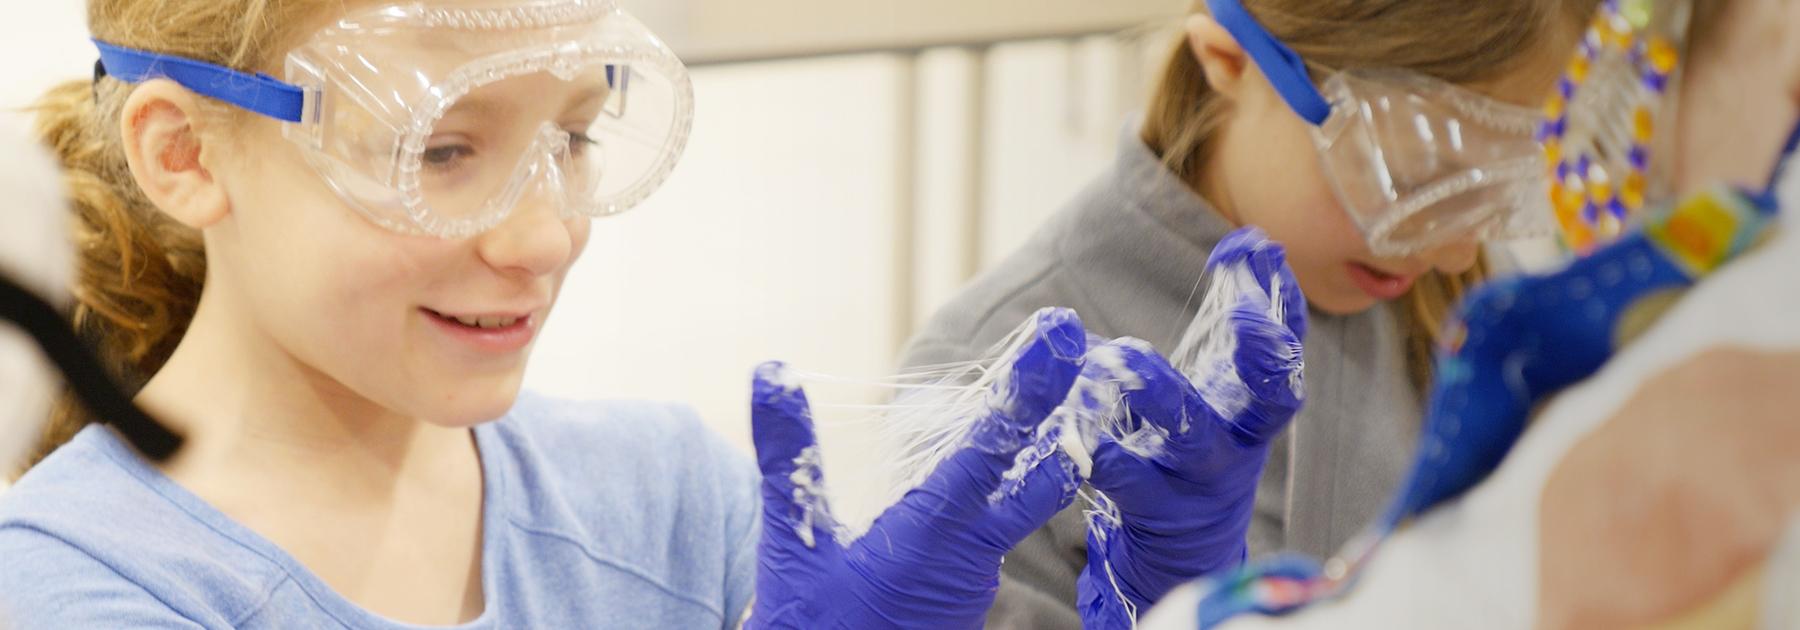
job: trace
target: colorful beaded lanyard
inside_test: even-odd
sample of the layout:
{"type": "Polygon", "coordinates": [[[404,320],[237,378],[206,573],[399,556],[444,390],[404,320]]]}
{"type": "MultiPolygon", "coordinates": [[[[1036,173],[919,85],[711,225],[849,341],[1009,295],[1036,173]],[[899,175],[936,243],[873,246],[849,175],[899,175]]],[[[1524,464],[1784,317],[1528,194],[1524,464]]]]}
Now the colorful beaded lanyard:
{"type": "MultiPolygon", "coordinates": [[[[1653,25],[1655,0],[1607,0],[1581,40],[1577,53],[1557,85],[1557,92],[1547,101],[1538,137],[1552,171],[1551,204],[1566,248],[1583,256],[1621,233],[1628,219],[1643,208],[1648,192],[1651,142],[1655,134],[1658,104],[1663,103],[1680,59],[1678,36],[1657,32],[1653,25]],[[1631,110],[1629,126],[1579,125],[1594,137],[1569,138],[1571,112],[1579,103],[1599,102],[1609,106],[1625,105],[1631,110]],[[1606,64],[1628,64],[1632,73],[1608,73],[1607,79],[1589,83],[1596,69],[1606,64]]],[[[1685,5],[1663,15],[1667,33],[1685,33],[1685,5]]]]}

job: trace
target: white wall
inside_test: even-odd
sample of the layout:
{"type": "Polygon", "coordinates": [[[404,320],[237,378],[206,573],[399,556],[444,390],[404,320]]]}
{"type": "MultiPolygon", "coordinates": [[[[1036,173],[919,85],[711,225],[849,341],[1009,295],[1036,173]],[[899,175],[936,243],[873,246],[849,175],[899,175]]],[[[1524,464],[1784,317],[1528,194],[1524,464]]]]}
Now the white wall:
{"type": "Polygon", "coordinates": [[[27,105],[47,88],[59,81],[90,77],[97,55],[86,35],[84,2],[76,0],[35,0],[9,3],[7,19],[0,22],[0,59],[6,60],[0,67],[0,109],[15,110],[27,105]]]}

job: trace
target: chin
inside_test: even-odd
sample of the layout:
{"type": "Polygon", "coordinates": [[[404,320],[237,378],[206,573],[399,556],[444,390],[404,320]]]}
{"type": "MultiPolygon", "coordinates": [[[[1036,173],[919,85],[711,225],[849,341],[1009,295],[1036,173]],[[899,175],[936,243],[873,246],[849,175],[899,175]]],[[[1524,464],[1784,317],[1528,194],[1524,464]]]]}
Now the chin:
{"type": "Polygon", "coordinates": [[[514,405],[520,393],[522,378],[516,376],[496,382],[475,381],[458,383],[430,401],[425,401],[417,417],[433,425],[448,428],[466,428],[496,420],[505,415],[514,405]]]}
{"type": "Polygon", "coordinates": [[[1352,316],[1368,311],[1379,303],[1376,299],[1357,288],[1345,277],[1341,283],[1325,283],[1324,287],[1311,283],[1304,278],[1298,279],[1308,305],[1311,309],[1334,316],[1352,316]]]}
{"type": "Polygon", "coordinates": [[[1327,314],[1337,316],[1352,316],[1366,312],[1378,305],[1379,301],[1367,296],[1335,300],[1330,299],[1322,300],[1309,300],[1309,304],[1312,308],[1327,314]]]}

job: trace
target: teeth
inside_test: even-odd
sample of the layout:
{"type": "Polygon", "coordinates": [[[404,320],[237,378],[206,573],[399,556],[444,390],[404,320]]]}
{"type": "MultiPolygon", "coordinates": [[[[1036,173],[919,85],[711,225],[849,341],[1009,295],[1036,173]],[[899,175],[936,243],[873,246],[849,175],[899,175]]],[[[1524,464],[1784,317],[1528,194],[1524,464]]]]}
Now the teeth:
{"type": "Polygon", "coordinates": [[[452,316],[450,317],[464,326],[492,329],[493,328],[503,328],[511,326],[517,322],[519,318],[513,317],[474,317],[452,316]]]}

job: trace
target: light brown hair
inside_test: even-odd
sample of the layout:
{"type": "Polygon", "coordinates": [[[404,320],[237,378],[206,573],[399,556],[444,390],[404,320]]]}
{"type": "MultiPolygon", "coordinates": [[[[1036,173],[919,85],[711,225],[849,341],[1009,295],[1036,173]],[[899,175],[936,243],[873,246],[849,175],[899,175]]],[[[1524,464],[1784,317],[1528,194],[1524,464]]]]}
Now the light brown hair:
{"type": "MultiPolygon", "coordinates": [[[[1601,3],[1593,0],[1242,0],[1244,6],[1268,31],[1307,61],[1317,76],[1331,70],[1377,67],[1408,69],[1454,83],[1470,83],[1493,79],[1511,70],[1559,31],[1578,33],[1601,3]]],[[[1148,108],[1141,135],[1166,166],[1196,190],[1201,190],[1202,175],[1213,155],[1214,141],[1230,113],[1230,103],[1212,90],[1186,38],[1181,37],[1171,53],[1148,108]]],[[[1404,312],[1410,371],[1421,392],[1429,380],[1433,350],[1444,321],[1463,293],[1486,277],[1488,265],[1480,259],[1472,270],[1454,275],[1432,273],[1422,277],[1404,299],[1409,307],[1404,312]]],[[[1205,12],[1204,2],[1197,2],[1193,11],[1205,12]]]]}
{"type": "MultiPolygon", "coordinates": [[[[129,390],[136,390],[166,362],[181,339],[197,307],[206,274],[206,259],[199,233],[164,216],[141,192],[130,171],[120,136],[120,117],[131,86],[112,78],[69,81],[53,88],[34,104],[37,136],[57,155],[71,199],[79,267],[72,318],[77,331],[129,390]]],[[[336,0],[88,0],[87,20],[92,37],[116,45],[191,58],[242,70],[260,69],[308,18],[343,4],[336,0]]],[[[57,401],[50,424],[31,461],[39,460],[90,422],[80,404],[65,392],[57,401]]],[[[217,103],[215,115],[229,118],[236,111],[217,103]]]]}

